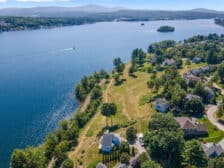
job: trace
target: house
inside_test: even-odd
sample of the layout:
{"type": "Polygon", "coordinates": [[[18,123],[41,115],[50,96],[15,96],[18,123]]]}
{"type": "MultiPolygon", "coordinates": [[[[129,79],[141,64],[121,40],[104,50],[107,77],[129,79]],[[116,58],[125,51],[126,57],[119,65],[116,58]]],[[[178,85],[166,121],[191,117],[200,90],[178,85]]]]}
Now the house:
{"type": "Polygon", "coordinates": [[[193,69],[189,71],[190,73],[196,76],[201,76],[199,75],[204,74],[210,72],[210,67],[208,66],[204,67],[202,67],[197,69],[193,69]]]}
{"type": "Polygon", "coordinates": [[[194,99],[198,99],[201,100],[202,98],[200,96],[192,94],[187,94],[185,98],[184,97],[185,101],[194,99]]]}
{"type": "Polygon", "coordinates": [[[156,57],[151,57],[149,61],[151,64],[155,64],[156,62],[156,57]]]}
{"type": "Polygon", "coordinates": [[[199,57],[194,57],[192,60],[192,62],[196,63],[196,64],[200,63],[202,59],[199,57]]]}
{"type": "Polygon", "coordinates": [[[165,59],[163,63],[164,66],[170,66],[174,64],[175,63],[174,59],[165,59]]]}
{"type": "Polygon", "coordinates": [[[198,77],[188,72],[189,73],[185,73],[184,72],[183,77],[188,85],[193,85],[197,83],[197,82],[201,80],[200,77],[198,77]]]}
{"type": "Polygon", "coordinates": [[[96,167],[97,168],[107,168],[106,165],[105,165],[102,163],[98,163],[96,167]]]}
{"type": "Polygon", "coordinates": [[[119,135],[114,133],[109,133],[108,131],[104,133],[100,139],[99,144],[99,148],[101,152],[106,153],[111,153],[113,150],[114,146],[119,146],[121,142],[121,139],[119,135]]]}
{"type": "Polygon", "coordinates": [[[157,111],[165,113],[166,112],[167,112],[170,106],[170,104],[167,100],[162,98],[157,98],[159,99],[156,99],[154,106],[157,111]]]}
{"type": "Polygon", "coordinates": [[[179,124],[184,133],[184,136],[187,137],[201,136],[205,136],[208,135],[207,127],[203,124],[199,122],[194,118],[184,117],[176,117],[175,119],[179,124]]]}
{"type": "Polygon", "coordinates": [[[219,156],[224,152],[223,148],[220,144],[216,144],[212,142],[210,143],[208,143],[202,144],[202,147],[205,153],[209,158],[213,158],[219,156]]]}

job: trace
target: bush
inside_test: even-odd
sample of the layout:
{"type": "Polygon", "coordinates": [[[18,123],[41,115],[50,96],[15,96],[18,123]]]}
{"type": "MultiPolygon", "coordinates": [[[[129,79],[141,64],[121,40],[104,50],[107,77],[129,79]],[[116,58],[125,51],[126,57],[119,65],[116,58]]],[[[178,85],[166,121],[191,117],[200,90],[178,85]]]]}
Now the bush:
{"type": "Polygon", "coordinates": [[[70,159],[66,159],[62,164],[62,168],[73,168],[74,166],[73,161],[70,159]]]}
{"type": "Polygon", "coordinates": [[[131,127],[127,129],[126,134],[127,140],[132,143],[133,142],[135,141],[137,137],[136,136],[137,131],[136,131],[134,127],[131,127]]]}
{"type": "Polygon", "coordinates": [[[129,164],[129,160],[130,158],[128,154],[126,153],[122,153],[121,156],[121,163],[125,164],[129,164]]]}

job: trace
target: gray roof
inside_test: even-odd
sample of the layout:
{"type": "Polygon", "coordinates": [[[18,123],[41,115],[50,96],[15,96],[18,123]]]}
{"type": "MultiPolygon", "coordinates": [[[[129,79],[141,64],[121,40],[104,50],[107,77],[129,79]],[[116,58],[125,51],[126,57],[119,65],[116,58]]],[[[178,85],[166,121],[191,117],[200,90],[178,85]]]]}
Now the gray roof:
{"type": "Polygon", "coordinates": [[[202,147],[205,153],[208,157],[217,156],[221,155],[224,151],[221,145],[218,144],[218,145],[214,143],[205,143],[207,144],[202,144],[202,147]]]}
{"type": "Polygon", "coordinates": [[[112,146],[112,142],[114,135],[109,133],[107,133],[103,135],[101,142],[102,148],[107,147],[111,147],[112,146]]]}
{"type": "Polygon", "coordinates": [[[164,105],[168,105],[169,103],[170,102],[163,98],[157,98],[155,102],[156,102],[156,104],[164,105]]]}
{"type": "Polygon", "coordinates": [[[97,168],[107,168],[106,165],[105,165],[102,163],[98,163],[96,167],[97,168]]]}
{"type": "Polygon", "coordinates": [[[101,144],[100,148],[103,149],[101,148],[113,147],[114,145],[113,140],[118,139],[120,140],[120,136],[117,134],[105,132],[102,136],[100,140],[100,146],[101,144]]]}
{"type": "Polygon", "coordinates": [[[188,72],[192,73],[194,75],[198,76],[202,73],[206,73],[210,71],[210,67],[208,66],[204,67],[202,67],[197,69],[193,69],[188,72]]]}
{"type": "Polygon", "coordinates": [[[185,98],[185,99],[190,100],[194,98],[195,99],[201,99],[201,97],[197,95],[191,94],[187,94],[185,98]]]}
{"type": "Polygon", "coordinates": [[[163,63],[163,64],[170,65],[174,64],[175,63],[174,59],[165,59],[163,63]]]}

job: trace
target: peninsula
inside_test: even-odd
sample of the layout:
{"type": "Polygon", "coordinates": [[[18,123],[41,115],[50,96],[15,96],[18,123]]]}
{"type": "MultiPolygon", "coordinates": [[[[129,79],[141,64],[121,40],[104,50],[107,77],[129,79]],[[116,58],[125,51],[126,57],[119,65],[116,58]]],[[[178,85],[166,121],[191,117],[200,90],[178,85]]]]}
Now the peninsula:
{"type": "Polygon", "coordinates": [[[169,40],[154,43],[149,45],[147,52],[138,48],[133,50],[130,62],[124,63],[119,57],[114,59],[113,63],[114,67],[112,74],[102,70],[89,76],[84,76],[75,89],[75,94],[80,103],[80,107],[71,119],[61,121],[58,129],[50,134],[48,136],[43,144],[37,147],[28,147],[24,150],[16,149],[13,153],[11,159],[11,167],[29,168],[33,167],[44,168],[60,167],[64,168],[83,167],[90,168],[111,167],[141,167],[170,168],[189,167],[204,168],[213,167],[217,165],[223,167],[224,141],[224,129],[222,123],[224,116],[223,99],[224,67],[224,35],[211,34],[207,36],[195,36],[180,42],[169,40]]]}

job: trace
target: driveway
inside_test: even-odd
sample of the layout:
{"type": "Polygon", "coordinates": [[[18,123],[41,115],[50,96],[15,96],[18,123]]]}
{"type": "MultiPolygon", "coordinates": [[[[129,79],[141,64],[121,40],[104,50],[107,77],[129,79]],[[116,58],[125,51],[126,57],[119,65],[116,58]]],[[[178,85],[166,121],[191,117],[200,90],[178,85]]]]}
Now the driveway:
{"type": "Polygon", "coordinates": [[[133,143],[133,145],[137,150],[138,151],[136,155],[130,159],[129,163],[130,161],[130,163],[128,167],[128,168],[132,168],[131,165],[131,163],[139,157],[142,153],[146,152],[145,148],[141,146],[141,145],[138,139],[137,139],[134,145],[133,143]]]}
{"type": "Polygon", "coordinates": [[[223,131],[224,131],[224,125],[221,124],[221,122],[220,124],[216,118],[216,111],[218,110],[218,106],[216,105],[208,105],[207,110],[207,116],[209,121],[215,126],[219,129],[223,131]]]}

